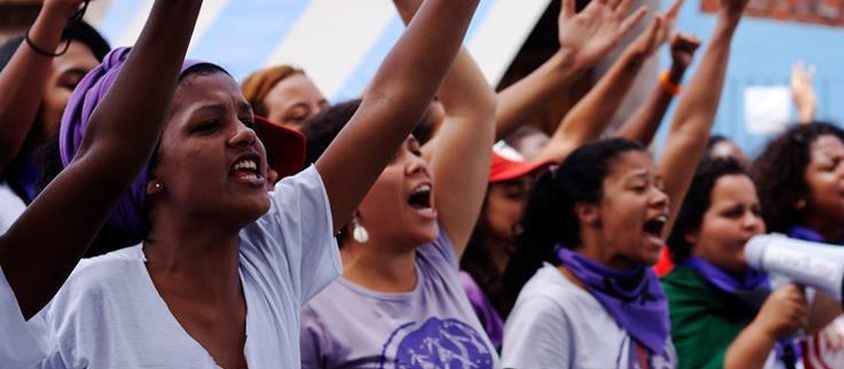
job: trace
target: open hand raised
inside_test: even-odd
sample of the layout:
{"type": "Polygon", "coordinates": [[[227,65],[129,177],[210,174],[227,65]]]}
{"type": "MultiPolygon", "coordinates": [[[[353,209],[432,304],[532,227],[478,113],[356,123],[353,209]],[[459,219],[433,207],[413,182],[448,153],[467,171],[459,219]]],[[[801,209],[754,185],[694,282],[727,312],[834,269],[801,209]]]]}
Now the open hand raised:
{"type": "Polygon", "coordinates": [[[623,35],[630,31],[644,16],[646,12],[645,8],[641,7],[625,17],[633,4],[633,0],[592,0],[588,6],[579,13],[575,13],[575,0],[562,0],[562,6],[558,21],[558,37],[562,48],[574,53],[576,62],[583,66],[591,66],[606,55],[619,41],[623,35]]]}

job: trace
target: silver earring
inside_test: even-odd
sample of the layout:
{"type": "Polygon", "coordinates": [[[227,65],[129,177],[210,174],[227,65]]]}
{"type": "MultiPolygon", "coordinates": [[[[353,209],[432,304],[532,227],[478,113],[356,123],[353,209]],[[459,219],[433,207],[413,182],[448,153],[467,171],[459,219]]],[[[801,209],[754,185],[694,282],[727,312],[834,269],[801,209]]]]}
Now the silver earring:
{"type": "Polygon", "coordinates": [[[160,190],[164,187],[163,186],[160,182],[156,181],[157,182],[154,182],[153,186],[156,190],[160,190]]]}
{"type": "Polygon", "coordinates": [[[353,239],[357,242],[362,244],[368,242],[369,238],[369,235],[366,229],[360,224],[356,218],[353,221],[353,229],[352,233],[353,239]]]}

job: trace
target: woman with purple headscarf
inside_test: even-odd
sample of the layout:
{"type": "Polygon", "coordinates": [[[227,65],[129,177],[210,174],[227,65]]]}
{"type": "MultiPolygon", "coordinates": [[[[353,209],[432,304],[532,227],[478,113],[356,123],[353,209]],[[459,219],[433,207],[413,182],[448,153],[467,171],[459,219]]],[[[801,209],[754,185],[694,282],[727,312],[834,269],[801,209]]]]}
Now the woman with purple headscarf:
{"type": "Polygon", "coordinates": [[[160,134],[175,89],[178,67],[183,59],[199,8],[200,1],[175,2],[157,1],[149,24],[138,44],[137,51],[126,60],[125,72],[116,77],[115,88],[102,98],[104,107],[91,115],[85,136],[79,141],[75,155],[65,170],[31,205],[0,239],[0,343],[0,368],[27,368],[44,359],[52,339],[51,334],[45,334],[39,325],[43,317],[26,322],[51,300],[94,237],[116,202],[148,159],[160,134]],[[141,101],[135,99],[138,91],[144,91],[149,97],[141,101]]]}
{"type": "MultiPolygon", "coordinates": [[[[74,273],[39,319],[54,337],[42,368],[299,368],[299,315],[300,307],[338,275],[340,264],[334,233],[346,221],[423,114],[456,55],[478,1],[428,0],[385,60],[351,122],[314,165],[277,183],[271,193],[266,193],[267,160],[263,143],[255,136],[253,112],[233,79],[218,66],[190,61],[183,66],[167,120],[152,159],[115,210],[110,222],[143,243],[86,261],[74,273]]],[[[63,161],[76,155],[81,133],[88,130],[89,115],[114,108],[100,99],[111,89],[118,88],[128,50],[120,49],[109,55],[103,65],[88,75],[75,92],[62,123],[61,144],[63,161]]],[[[292,148],[301,143],[302,137],[285,130],[284,139],[292,148]]],[[[156,10],[172,6],[173,0],[158,0],[156,10]]],[[[154,47],[144,55],[160,57],[154,47]]]]}

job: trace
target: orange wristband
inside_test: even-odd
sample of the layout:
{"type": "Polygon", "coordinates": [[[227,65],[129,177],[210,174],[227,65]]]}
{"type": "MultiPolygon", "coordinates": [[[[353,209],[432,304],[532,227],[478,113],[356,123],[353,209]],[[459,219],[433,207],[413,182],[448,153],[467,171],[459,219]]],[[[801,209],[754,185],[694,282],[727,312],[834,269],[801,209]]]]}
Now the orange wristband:
{"type": "Polygon", "coordinates": [[[666,70],[661,72],[659,80],[660,86],[667,92],[675,96],[679,95],[681,91],[681,86],[671,81],[670,76],[670,72],[666,70]]]}

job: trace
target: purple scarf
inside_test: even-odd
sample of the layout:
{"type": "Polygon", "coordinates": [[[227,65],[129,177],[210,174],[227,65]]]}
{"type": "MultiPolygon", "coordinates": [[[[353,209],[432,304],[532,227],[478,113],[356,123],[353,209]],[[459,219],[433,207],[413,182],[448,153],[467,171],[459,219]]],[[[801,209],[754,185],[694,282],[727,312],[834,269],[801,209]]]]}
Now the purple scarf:
{"type": "MultiPolygon", "coordinates": [[[[73,159],[80,146],[83,136],[93,112],[105,96],[116,79],[130,53],[131,48],[118,48],[107,54],[101,64],[87,74],[74,90],[65,109],[61,122],[59,142],[62,164],[66,167],[73,159]]],[[[144,210],[146,186],[148,178],[148,168],[144,168],[139,174],[113,210],[108,221],[112,225],[140,240],[146,235],[146,227],[144,219],[144,210]]],[[[186,60],[181,69],[183,74],[187,69],[206,62],[186,60]]],[[[140,94],[137,98],[144,98],[140,94]]]]}
{"type": "Polygon", "coordinates": [[[557,258],[586,288],[601,304],[620,326],[638,342],[654,354],[663,354],[670,332],[668,302],[657,277],[651,268],[639,267],[629,271],[616,270],[589,259],[563,246],[557,246],[557,258]]]}
{"type": "MultiPolygon", "coordinates": [[[[770,281],[767,274],[750,269],[740,278],[730,274],[705,259],[697,257],[690,257],[683,262],[682,266],[694,270],[705,280],[717,289],[721,291],[738,297],[754,309],[758,310],[771,291],[770,281]]],[[[775,350],[779,359],[793,367],[795,362],[802,357],[802,348],[792,340],[784,339],[776,341],[775,350]]]]}
{"type": "MultiPolygon", "coordinates": [[[[807,241],[825,243],[830,243],[830,241],[825,239],[822,235],[808,228],[801,226],[793,226],[788,230],[787,235],[788,237],[807,241]]],[[[842,244],[842,242],[832,242],[835,244],[842,244]]]]}
{"type": "MultiPolygon", "coordinates": [[[[770,293],[770,283],[767,274],[749,269],[739,278],[728,273],[705,259],[697,257],[691,257],[682,262],[682,266],[694,270],[708,282],[719,290],[734,295],[742,295],[753,291],[762,290],[765,296],[770,293]]],[[[752,304],[757,308],[761,305],[752,304]]]]}

